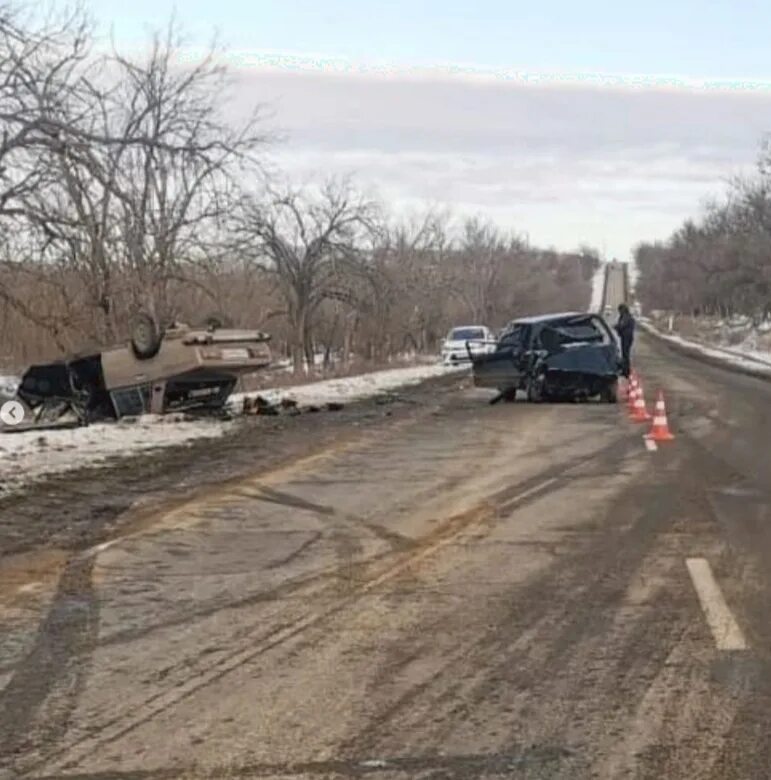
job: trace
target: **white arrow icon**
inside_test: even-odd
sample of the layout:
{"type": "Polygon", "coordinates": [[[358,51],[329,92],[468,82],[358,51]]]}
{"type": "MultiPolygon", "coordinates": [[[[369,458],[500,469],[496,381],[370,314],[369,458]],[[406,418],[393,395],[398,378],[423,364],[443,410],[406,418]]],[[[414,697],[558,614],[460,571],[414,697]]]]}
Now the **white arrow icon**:
{"type": "Polygon", "coordinates": [[[17,401],[8,401],[0,406],[0,419],[5,424],[9,426],[14,426],[23,422],[24,416],[24,407],[17,401]]]}

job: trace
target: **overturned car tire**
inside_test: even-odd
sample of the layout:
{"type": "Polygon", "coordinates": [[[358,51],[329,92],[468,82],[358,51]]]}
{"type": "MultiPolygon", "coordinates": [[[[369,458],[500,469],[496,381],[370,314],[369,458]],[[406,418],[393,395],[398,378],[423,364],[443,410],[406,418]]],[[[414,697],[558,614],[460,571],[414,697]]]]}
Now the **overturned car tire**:
{"type": "Polygon", "coordinates": [[[138,359],[148,359],[153,357],[158,353],[162,341],[162,337],[153,318],[149,315],[143,313],[136,316],[132,324],[131,333],[131,347],[134,354],[138,359]]]}

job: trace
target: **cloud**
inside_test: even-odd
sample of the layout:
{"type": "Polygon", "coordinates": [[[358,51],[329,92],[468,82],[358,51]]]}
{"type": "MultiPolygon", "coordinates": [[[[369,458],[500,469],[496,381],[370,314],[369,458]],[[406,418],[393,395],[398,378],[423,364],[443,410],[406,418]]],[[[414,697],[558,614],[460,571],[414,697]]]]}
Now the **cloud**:
{"type": "Polygon", "coordinates": [[[771,91],[584,84],[542,83],[407,73],[354,73],[243,67],[235,70],[239,112],[257,102],[270,104],[275,112],[274,124],[286,133],[287,141],[271,150],[274,161],[293,178],[353,173],[363,187],[374,187],[395,209],[424,202],[491,216],[507,227],[530,231],[531,240],[567,248],[587,240],[621,257],[639,240],[665,237],[686,217],[697,212],[703,199],[724,189],[727,178],[752,166],[760,136],[771,127],[771,91]]]}

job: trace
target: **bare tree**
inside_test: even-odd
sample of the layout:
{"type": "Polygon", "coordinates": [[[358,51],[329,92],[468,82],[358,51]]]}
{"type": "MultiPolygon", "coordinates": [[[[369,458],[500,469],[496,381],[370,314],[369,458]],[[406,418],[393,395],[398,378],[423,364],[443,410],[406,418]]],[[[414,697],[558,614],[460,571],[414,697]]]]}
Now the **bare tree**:
{"type": "Polygon", "coordinates": [[[477,324],[491,321],[494,315],[501,282],[506,266],[516,260],[514,256],[524,250],[524,242],[515,236],[506,237],[491,222],[483,222],[477,218],[470,218],[463,225],[463,235],[459,248],[459,260],[461,265],[456,273],[453,291],[464,303],[470,314],[470,320],[477,324]]]}
{"type": "Polygon", "coordinates": [[[647,307],[699,314],[727,316],[740,313],[757,319],[771,315],[771,173],[771,156],[769,142],[765,139],[758,158],[757,174],[733,180],[724,198],[707,204],[700,219],[688,219],[666,242],[644,243],[637,246],[635,254],[639,269],[638,294],[647,307]]]}
{"type": "Polygon", "coordinates": [[[45,164],[55,180],[48,187],[32,191],[23,198],[25,217],[45,236],[41,260],[65,263],[82,279],[89,307],[96,315],[94,336],[99,342],[116,338],[129,310],[141,307],[151,311],[160,322],[174,316],[168,293],[170,282],[195,279],[188,266],[205,261],[218,240],[222,223],[236,197],[239,176],[258,165],[258,154],[267,137],[259,129],[258,111],[241,128],[233,128],[223,119],[221,102],[226,75],[211,54],[193,66],[177,63],[178,38],[172,25],[164,38],[155,37],[148,57],[139,63],[115,53],[97,64],[106,77],[87,73],[81,80],[76,103],[58,120],[69,128],[57,145],[45,151],[45,164]]]}
{"type": "MultiPolygon", "coordinates": [[[[244,324],[256,317],[291,352],[296,370],[313,360],[314,338],[321,338],[328,354],[334,349],[379,361],[406,350],[431,351],[449,326],[473,318],[496,324],[540,307],[584,305],[589,300],[584,258],[526,247],[481,220],[468,221],[458,241],[451,241],[448,217],[430,212],[419,220],[391,221],[347,182],[332,182],[317,190],[282,190],[242,197],[242,184],[259,173],[264,136],[258,110],[239,128],[227,121],[223,111],[226,75],[212,54],[196,64],[181,61],[175,27],[152,40],[149,54],[138,61],[115,52],[99,58],[89,52],[90,28],[80,12],[34,24],[8,6],[0,6],[0,315],[13,339],[0,332],[0,353],[25,359],[108,342],[124,335],[130,314],[139,307],[152,310],[161,321],[176,315],[197,316],[205,306],[235,312],[244,324]]],[[[764,195],[752,189],[730,215],[732,249],[714,265],[724,275],[732,271],[741,219],[764,208],[764,195]]],[[[760,263],[764,245],[757,236],[741,245],[760,263]]]]}
{"type": "MultiPolygon", "coordinates": [[[[18,268],[40,245],[29,233],[24,199],[44,190],[51,180],[51,172],[44,158],[46,153],[58,144],[61,107],[69,103],[77,89],[88,54],[90,27],[84,14],[78,10],[59,16],[51,16],[33,23],[16,4],[0,4],[0,229],[0,270],[7,270],[0,278],[0,298],[6,306],[14,308],[39,327],[46,328],[60,345],[61,329],[56,320],[59,312],[36,310],[36,298],[26,299],[18,291],[27,289],[23,279],[16,285],[18,268]]],[[[50,279],[37,285],[39,294],[46,286],[59,294],[63,289],[55,273],[49,273],[50,279]]],[[[22,269],[26,277],[34,273],[31,266],[22,269]]]]}
{"type": "Polygon", "coordinates": [[[90,27],[84,14],[78,10],[57,18],[48,18],[36,26],[28,24],[20,8],[4,2],[0,7],[0,123],[2,130],[0,141],[0,215],[7,217],[19,216],[17,199],[39,187],[45,176],[45,167],[40,164],[39,152],[56,144],[56,117],[62,105],[69,101],[78,84],[83,64],[88,55],[90,27]]]}
{"type": "Polygon", "coordinates": [[[304,362],[313,364],[313,318],[322,302],[339,289],[341,276],[350,271],[360,258],[361,244],[372,229],[376,212],[375,205],[355,192],[348,182],[327,182],[318,194],[296,191],[272,192],[267,200],[250,197],[244,199],[236,223],[237,245],[241,251],[250,253],[255,262],[273,273],[284,301],[292,337],[291,347],[294,371],[301,372],[304,362]]]}

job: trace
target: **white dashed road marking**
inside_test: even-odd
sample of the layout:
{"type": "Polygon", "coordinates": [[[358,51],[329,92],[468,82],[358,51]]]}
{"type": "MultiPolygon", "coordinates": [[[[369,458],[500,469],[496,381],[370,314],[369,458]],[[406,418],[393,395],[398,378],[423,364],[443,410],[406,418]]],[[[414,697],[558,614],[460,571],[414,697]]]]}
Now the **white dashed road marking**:
{"type": "Polygon", "coordinates": [[[645,445],[648,451],[657,451],[658,447],[655,441],[654,441],[650,439],[644,439],[645,445]]]}
{"type": "Polygon", "coordinates": [[[744,650],[748,647],[745,638],[726,602],[718,584],[714,577],[708,561],[703,558],[688,558],[686,564],[708,624],[712,632],[718,650],[744,650]]]}

